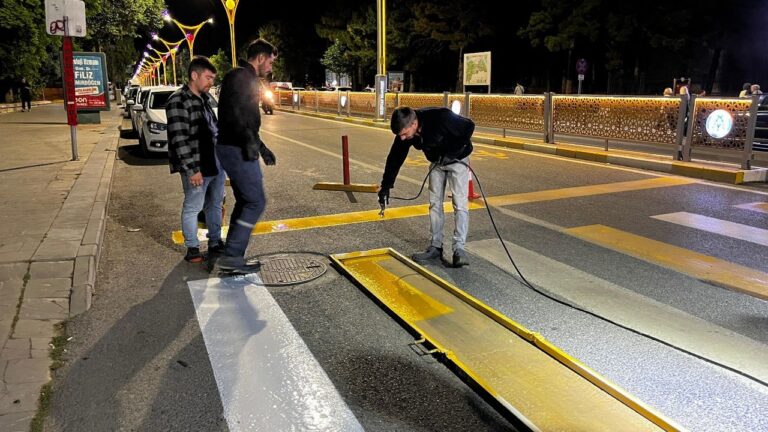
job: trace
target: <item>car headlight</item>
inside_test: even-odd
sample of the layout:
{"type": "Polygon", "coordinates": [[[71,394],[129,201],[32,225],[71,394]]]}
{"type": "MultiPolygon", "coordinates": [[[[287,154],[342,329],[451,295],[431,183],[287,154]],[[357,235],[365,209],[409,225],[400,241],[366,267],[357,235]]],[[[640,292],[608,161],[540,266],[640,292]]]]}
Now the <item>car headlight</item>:
{"type": "Polygon", "coordinates": [[[268,90],[266,91],[265,91],[264,95],[266,99],[271,101],[273,98],[273,92],[268,90]]]}
{"type": "Polygon", "coordinates": [[[152,122],[154,121],[149,121],[148,124],[150,131],[157,132],[165,131],[167,129],[167,125],[164,123],[152,122]]]}

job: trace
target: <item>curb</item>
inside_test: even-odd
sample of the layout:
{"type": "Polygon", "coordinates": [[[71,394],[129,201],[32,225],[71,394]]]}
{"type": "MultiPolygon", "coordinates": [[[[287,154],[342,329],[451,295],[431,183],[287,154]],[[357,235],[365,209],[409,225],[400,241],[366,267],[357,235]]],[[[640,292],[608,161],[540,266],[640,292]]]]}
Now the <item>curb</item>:
{"type": "Polygon", "coordinates": [[[90,170],[96,171],[89,176],[80,176],[74,186],[81,180],[88,181],[88,177],[93,178],[98,175],[98,187],[92,193],[94,197],[93,205],[83,237],[75,259],[70,304],[69,316],[73,317],[90,309],[92,302],[92,297],[95,291],[96,275],[105,233],[107,213],[115,165],[117,147],[119,142],[119,132],[115,131],[102,138],[93,150],[84,168],[83,174],[90,170]]]}
{"type": "MultiPolygon", "coordinates": [[[[13,103],[9,104],[0,104],[0,113],[18,112],[21,111],[21,103],[13,103]]],[[[46,105],[53,103],[52,101],[47,100],[43,101],[33,101],[32,104],[33,107],[37,106],[46,105]]]]}
{"type": "MultiPolygon", "coordinates": [[[[629,155],[601,150],[591,149],[582,146],[563,144],[551,144],[532,142],[530,140],[509,138],[494,138],[475,135],[473,141],[481,143],[519,150],[553,155],[660,172],[730,184],[741,184],[747,182],[768,182],[768,168],[756,168],[749,170],[721,167],[701,163],[677,161],[670,159],[658,159],[651,156],[629,155]]],[[[288,110],[276,107],[278,111],[312,117],[322,118],[389,130],[389,122],[376,122],[372,120],[349,117],[342,117],[332,114],[288,110]]]]}

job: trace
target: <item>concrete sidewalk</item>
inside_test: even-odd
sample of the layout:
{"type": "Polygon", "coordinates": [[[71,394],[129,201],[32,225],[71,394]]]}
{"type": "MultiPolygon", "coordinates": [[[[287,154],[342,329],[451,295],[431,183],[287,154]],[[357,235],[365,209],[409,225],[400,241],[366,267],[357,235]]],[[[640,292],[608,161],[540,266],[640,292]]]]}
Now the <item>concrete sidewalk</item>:
{"type": "Polygon", "coordinates": [[[102,124],[77,126],[79,160],[71,161],[70,131],[62,103],[33,107],[32,112],[15,112],[0,115],[0,181],[3,185],[0,194],[0,283],[0,367],[3,376],[0,386],[0,431],[27,431],[35,414],[41,387],[49,381],[51,361],[49,354],[52,339],[57,333],[61,321],[89,309],[104,229],[121,118],[118,108],[101,113],[102,124]]]}

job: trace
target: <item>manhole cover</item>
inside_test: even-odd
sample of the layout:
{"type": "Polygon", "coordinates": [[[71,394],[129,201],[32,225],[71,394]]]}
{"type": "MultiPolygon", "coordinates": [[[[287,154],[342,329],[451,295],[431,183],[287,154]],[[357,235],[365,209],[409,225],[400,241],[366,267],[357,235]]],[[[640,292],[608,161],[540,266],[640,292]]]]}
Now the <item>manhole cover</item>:
{"type": "Polygon", "coordinates": [[[326,265],[317,258],[298,255],[276,255],[261,258],[261,267],[260,274],[261,280],[264,285],[292,285],[307,282],[315,279],[323,275],[327,269],[326,265]]]}

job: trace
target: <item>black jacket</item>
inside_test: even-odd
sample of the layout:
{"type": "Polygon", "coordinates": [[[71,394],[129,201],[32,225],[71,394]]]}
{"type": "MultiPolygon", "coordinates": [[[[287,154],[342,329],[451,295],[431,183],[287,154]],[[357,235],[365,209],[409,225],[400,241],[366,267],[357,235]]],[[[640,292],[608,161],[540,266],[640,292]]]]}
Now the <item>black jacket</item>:
{"type": "Polygon", "coordinates": [[[218,113],[219,117],[218,125],[219,131],[217,144],[234,146],[242,148],[244,160],[257,160],[264,145],[259,136],[259,131],[261,123],[259,108],[260,89],[258,76],[253,66],[246,62],[240,61],[239,66],[227,73],[222,82],[219,97],[218,113]]]}
{"type": "Polygon", "coordinates": [[[415,109],[419,125],[419,135],[404,141],[396,136],[387,158],[381,188],[392,188],[401,167],[407,157],[410,146],[423,151],[426,157],[430,162],[437,163],[442,159],[459,160],[469,156],[473,149],[471,139],[475,126],[472,120],[458,115],[446,108],[435,107],[415,109]]]}

